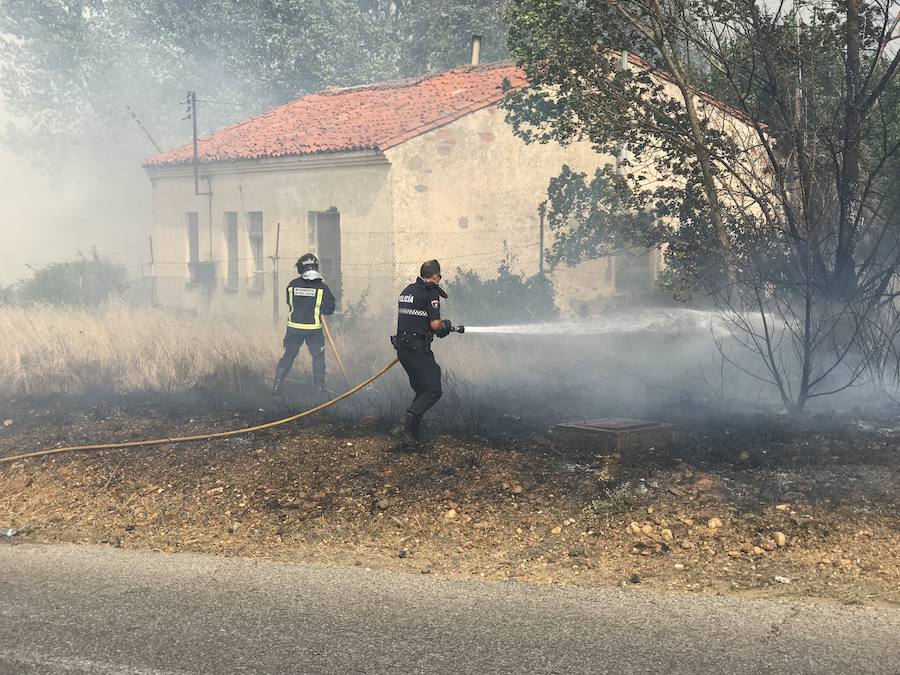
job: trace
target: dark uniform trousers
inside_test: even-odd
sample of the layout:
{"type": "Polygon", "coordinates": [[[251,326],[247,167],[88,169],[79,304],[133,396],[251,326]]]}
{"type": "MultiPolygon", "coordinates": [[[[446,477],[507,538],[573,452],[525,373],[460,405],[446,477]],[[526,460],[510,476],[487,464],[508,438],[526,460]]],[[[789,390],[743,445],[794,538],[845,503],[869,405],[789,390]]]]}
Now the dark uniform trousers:
{"type": "Polygon", "coordinates": [[[429,340],[418,338],[407,338],[400,334],[397,339],[397,349],[398,359],[408,375],[410,384],[416,395],[407,412],[419,418],[436,403],[442,397],[441,376],[441,369],[434,357],[429,340]]]}
{"type": "Polygon", "coordinates": [[[299,352],[300,348],[305,342],[312,358],[312,368],[314,383],[318,386],[324,386],[326,365],[325,360],[325,341],[322,329],[299,329],[288,327],[283,341],[284,353],[278,363],[276,372],[287,374],[290,370],[299,352]]]}

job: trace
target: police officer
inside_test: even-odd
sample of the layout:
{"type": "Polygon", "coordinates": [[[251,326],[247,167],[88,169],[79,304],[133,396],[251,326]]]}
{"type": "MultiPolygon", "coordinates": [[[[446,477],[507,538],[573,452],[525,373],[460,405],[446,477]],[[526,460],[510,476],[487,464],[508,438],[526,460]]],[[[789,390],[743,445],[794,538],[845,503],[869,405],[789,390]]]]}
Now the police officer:
{"type": "Polygon", "coordinates": [[[441,320],[439,299],[448,297],[439,285],[442,278],[440,266],[437,260],[431,260],[422,264],[417,280],[405,288],[399,297],[397,335],[392,338],[400,362],[408,375],[410,384],[415,393],[415,397],[401,422],[390,432],[409,448],[417,444],[422,417],[441,397],[441,367],[436,363],[431,347],[433,337],[445,338],[453,329],[450,320],[441,320]]]}
{"type": "Polygon", "coordinates": [[[286,290],[286,299],[290,310],[283,344],[285,352],[277,365],[272,392],[274,396],[281,395],[284,380],[290,370],[302,344],[306,343],[312,357],[312,367],[314,383],[321,392],[325,393],[325,374],[324,337],[322,327],[322,315],[330,315],[334,312],[336,304],[334,296],[319,271],[319,260],[311,253],[307,253],[297,260],[296,267],[300,276],[289,283],[286,290]]]}

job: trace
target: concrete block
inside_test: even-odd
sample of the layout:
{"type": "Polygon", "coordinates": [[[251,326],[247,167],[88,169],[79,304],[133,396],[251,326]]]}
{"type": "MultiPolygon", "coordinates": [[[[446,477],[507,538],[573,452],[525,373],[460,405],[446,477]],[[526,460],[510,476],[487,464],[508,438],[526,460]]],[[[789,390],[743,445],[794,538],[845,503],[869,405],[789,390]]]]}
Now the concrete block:
{"type": "Polygon", "coordinates": [[[673,424],[653,421],[624,418],[605,418],[594,420],[572,421],[558,424],[555,428],[555,435],[561,444],[573,450],[590,451],[599,454],[609,454],[617,452],[623,455],[635,453],[653,447],[662,447],[676,443],[679,438],[679,428],[673,424]]]}

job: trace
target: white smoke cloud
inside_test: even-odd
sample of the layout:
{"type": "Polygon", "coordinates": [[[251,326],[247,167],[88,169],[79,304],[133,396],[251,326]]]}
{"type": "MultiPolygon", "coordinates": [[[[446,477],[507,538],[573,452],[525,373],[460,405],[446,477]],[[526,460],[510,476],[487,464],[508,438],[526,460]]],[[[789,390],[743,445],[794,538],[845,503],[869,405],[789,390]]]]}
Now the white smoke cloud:
{"type": "MultiPolygon", "coordinates": [[[[56,261],[74,259],[79,252],[88,253],[94,246],[102,256],[130,266],[148,258],[147,243],[150,215],[150,185],[142,169],[129,154],[128,159],[119,159],[113,154],[105,158],[94,152],[85,152],[83,158],[54,168],[52,175],[0,145],[0,285],[7,285],[28,275],[28,267],[56,261]]],[[[0,102],[0,129],[14,121],[0,102]]]]}

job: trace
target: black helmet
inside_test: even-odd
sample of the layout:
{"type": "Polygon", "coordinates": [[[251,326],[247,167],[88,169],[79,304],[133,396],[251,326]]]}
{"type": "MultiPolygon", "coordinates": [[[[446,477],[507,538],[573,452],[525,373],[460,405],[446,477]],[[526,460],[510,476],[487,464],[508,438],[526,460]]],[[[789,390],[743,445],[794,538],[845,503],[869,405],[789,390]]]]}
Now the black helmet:
{"type": "Polygon", "coordinates": [[[306,253],[297,260],[296,267],[299,273],[302,273],[311,270],[319,270],[319,262],[317,257],[311,253],[306,253]]]}

